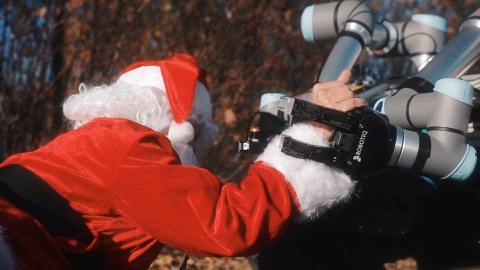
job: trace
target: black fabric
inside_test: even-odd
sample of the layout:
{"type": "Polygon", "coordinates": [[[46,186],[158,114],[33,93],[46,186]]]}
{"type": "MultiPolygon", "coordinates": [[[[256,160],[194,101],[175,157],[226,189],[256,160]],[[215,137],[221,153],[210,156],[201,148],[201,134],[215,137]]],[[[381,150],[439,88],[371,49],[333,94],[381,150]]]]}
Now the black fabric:
{"type": "MultiPolygon", "coordinates": [[[[88,244],[92,241],[94,237],[80,215],[74,210],[70,206],[66,200],[44,181],[32,172],[20,165],[10,165],[0,169],[0,196],[1,196],[19,208],[36,218],[46,229],[52,236],[63,236],[76,239],[88,244]]],[[[73,269],[77,270],[84,269],[108,269],[106,261],[100,250],[89,252],[90,253],[80,254],[65,253],[72,263],[73,269]]]]}
{"type": "Polygon", "coordinates": [[[466,181],[450,181],[433,178],[435,185],[409,170],[397,168],[387,168],[360,180],[356,187],[354,194],[348,201],[334,206],[316,220],[300,223],[294,223],[289,226],[288,231],[273,244],[252,258],[258,270],[326,269],[341,270],[386,270],[384,263],[412,257],[417,261],[418,270],[477,269],[480,264],[480,185],[480,172],[479,159],[475,170],[470,179],[466,181]]]}

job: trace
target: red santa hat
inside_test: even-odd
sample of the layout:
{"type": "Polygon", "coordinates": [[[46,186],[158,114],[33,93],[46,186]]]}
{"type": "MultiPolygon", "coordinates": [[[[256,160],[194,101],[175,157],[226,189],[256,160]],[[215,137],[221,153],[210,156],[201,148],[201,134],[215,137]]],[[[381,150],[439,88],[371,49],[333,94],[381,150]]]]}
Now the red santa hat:
{"type": "Polygon", "coordinates": [[[180,123],[184,122],[190,112],[194,97],[197,81],[199,81],[206,85],[205,79],[206,72],[198,66],[196,59],[187,54],[180,54],[167,59],[155,61],[142,61],[136,62],[124,69],[119,80],[136,85],[149,86],[157,87],[161,89],[165,89],[167,94],[175,122],[180,123]]]}
{"type": "Polygon", "coordinates": [[[142,61],[136,62],[124,69],[121,76],[118,80],[135,85],[155,87],[165,91],[167,95],[171,109],[174,121],[170,126],[168,135],[171,140],[186,143],[193,139],[193,128],[189,123],[185,121],[189,114],[193,103],[197,81],[202,82],[206,87],[206,72],[198,66],[196,59],[187,54],[180,54],[170,58],[154,61],[142,61]]]}

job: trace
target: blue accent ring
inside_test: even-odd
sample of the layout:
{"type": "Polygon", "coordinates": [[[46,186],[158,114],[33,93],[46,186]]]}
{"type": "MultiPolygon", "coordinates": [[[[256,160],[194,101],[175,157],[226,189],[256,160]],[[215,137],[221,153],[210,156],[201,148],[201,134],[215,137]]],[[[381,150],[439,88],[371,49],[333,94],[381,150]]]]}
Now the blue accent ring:
{"type": "Polygon", "coordinates": [[[447,32],[448,28],[448,24],[447,20],[443,17],[435,15],[429,14],[419,13],[421,14],[416,14],[412,16],[411,20],[416,21],[429,26],[437,29],[443,32],[447,32]]]}
{"type": "Polygon", "coordinates": [[[471,84],[465,81],[460,79],[450,78],[444,78],[437,81],[433,90],[451,97],[457,100],[470,106],[472,106],[473,102],[473,88],[471,84]]]}
{"type": "Polygon", "coordinates": [[[301,29],[303,36],[303,37],[306,41],[314,43],[315,39],[313,31],[313,16],[314,6],[316,5],[311,5],[307,7],[306,7],[303,12],[301,16],[301,29]]]}
{"type": "Polygon", "coordinates": [[[468,179],[473,172],[476,166],[477,156],[477,154],[475,148],[467,144],[467,148],[463,158],[462,159],[454,170],[448,175],[442,178],[443,179],[450,178],[454,180],[461,181],[468,179]]]}

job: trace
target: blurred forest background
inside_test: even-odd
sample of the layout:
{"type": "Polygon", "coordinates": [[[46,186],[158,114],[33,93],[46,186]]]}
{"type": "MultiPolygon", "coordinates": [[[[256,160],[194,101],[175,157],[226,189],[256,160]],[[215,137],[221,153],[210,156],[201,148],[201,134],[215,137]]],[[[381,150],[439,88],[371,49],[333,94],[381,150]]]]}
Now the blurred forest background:
{"type": "MultiPolygon", "coordinates": [[[[91,84],[108,83],[115,80],[121,70],[134,61],[159,59],[185,52],[194,55],[202,66],[208,70],[208,83],[213,101],[216,122],[220,125],[220,132],[210,153],[212,158],[204,161],[204,165],[226,181],[232,181],[243,175],[250,161],[249,157],[235,153],[234,141],[244,138],[249,118],[258,108],[261,94],[268,92],[282,92],[291,96],[309,89],[333,42],[311,44],[303,40],[300,29],[300,17],[303,9],[310,4],[330,1],[282,0],[195,0],[185,1],[117,0],[0,0],[0,160],[16,152],[33,150],[68,129],[62,115],[61,105],[66,96],[76,92],[80,82],[91,84]]],[[[374,13],[377,21],[384,18],[395,22],[405,20],[417,13],[425,13],[443,16],[448,20],[448,37],[454,36],[463,20],[480,6],[480,0],[457,1],[453,0],[369,0],[368,5],[374,13]]]]}

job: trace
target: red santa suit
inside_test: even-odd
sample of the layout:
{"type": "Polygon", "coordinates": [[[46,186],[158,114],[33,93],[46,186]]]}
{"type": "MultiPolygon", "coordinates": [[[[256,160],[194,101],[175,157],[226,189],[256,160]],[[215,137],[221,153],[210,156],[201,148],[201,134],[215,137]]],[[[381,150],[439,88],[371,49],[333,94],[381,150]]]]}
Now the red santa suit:
{"type": "MultiPolygon", "coordinates": [[[[110,117],[98,117],[76,129],[62,135],[35,151],[15,155],[7,159],[1,166],[20,164],[44,180],[69,202],[72,208],[81,215],[94,236],[94,240],[90,243],[48,234],[39,222],[4,199],[0,199],[0,223],[5,229],[6,241],[10,246],[18,269],[68,269],[69,263],[61,251],[86,252],[100,248],[111,269],[147,269],[165,243],[191,253],[207,256],[243,256],[256,253],[270,244],[282,234],[293,219],[300,220],[316,217],[334,204],[348,197],[353,187],[352,180],[341,171],[316,162],[294,158],[280,153],[280,137],[274,138],[250,169],[247,176],[239,184],[224,183],[209,171],[198,167],[182,165],[170,139],[162,133],[130,120],[110,117]]],[[[307,124],[299,124],[285,131],[290,136],[311,144],[326,145],[318,131],[307,124]]],[[[185,65],[197,75],[201,75],[187,56],[188,64],[173,58],[178,73],[185,65]]],[[[173,105],[175,122],[185,121],[189,111],[184,109],[183,116],[176,116],[173,105]]],[[[166,77],[165,67],[160,64],[164,85],[168,84],[166,77]]],[[[153,62],[143,62],[125,74],[145,65],[150,66],[153,62]]],[[[170,105],[173,99],[167,87],[170,105]]],[[[194,95],[182,93],[191,99],[194,95]]],[[[193,87],[184,82],[183,87],[193,87]]]]}

